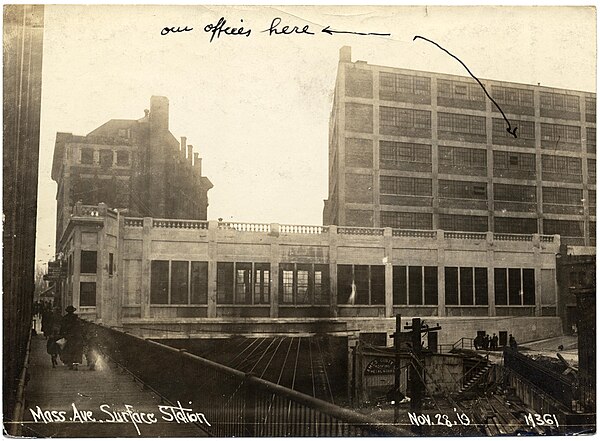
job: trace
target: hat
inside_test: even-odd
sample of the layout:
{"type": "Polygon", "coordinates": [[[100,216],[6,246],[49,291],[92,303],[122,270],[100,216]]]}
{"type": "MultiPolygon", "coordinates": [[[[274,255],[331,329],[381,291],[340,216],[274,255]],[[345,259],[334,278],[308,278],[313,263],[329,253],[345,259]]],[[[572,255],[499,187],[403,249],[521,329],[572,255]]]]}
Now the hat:
{"type": "Polygon", "coordinates": [[[71,313],[77,310],[76,309],[76,308],[71,305],[69,306],[64,310],[68,313],[71,313]]]}

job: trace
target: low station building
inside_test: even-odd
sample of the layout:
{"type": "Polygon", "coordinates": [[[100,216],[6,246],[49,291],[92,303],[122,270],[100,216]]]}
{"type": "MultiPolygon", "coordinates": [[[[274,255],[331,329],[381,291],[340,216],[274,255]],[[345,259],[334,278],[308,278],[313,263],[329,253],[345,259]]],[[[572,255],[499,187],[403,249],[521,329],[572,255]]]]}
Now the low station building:
{"type": "Polygon", "coordinates": [[[62,305],[74,304],[82,317],[135,332],[150,338],[185,338],[242,335],[331,332],[357,336],[361,333],[392,333],[396,313],[406,318],[423,317],[426,323],[442,325],[438,344],[451,344],[463,337],[474,336],[481,330],[500,335],[500,345],[509,333],[523,341],[561,335],[561,324],[557,312],[556,256],[560,243],[559,236],[353,227],[262,224],[127,217],[103,204],[89,206],[76,203],[58,247],[67,264],[67,274],[62,284],[62,305]]]}

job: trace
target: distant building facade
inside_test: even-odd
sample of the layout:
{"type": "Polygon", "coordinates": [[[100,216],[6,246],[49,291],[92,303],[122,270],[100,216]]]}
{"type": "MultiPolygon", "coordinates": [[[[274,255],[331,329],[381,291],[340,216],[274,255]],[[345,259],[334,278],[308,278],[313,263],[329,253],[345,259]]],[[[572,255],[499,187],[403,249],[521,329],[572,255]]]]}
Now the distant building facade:
{"type": "Polygon", "coordinates": [[[360,60],[352,63],[350,47],[341,48],[329,134],[329,191],[323,214],[324,225],[334,225],[528,234],[559,234],[564,245],[595,246],[596,226],[596,95],[591,93],[488,80],[481,81],[509,119],[512,127],[518,126],[516,139],[506,131],[507,125],[497,108],[473,78],[372,65],[360,60]]]}
{"type": "Polygon", "coordinates": [[[208,191],[213,186],[210,180],[202,174],[201,158],[186,141],[184,136],[179,143],[169,130],[169,103],[166,97],[152,96],[150,106],[143,118],[135,120],[111,120],[84,136],[77,136],[67,133],[57,133],[52,170],[52,179],[58,184],[57,195],[57,244],[66,226],[76,203],[93,204],[104,203],[113,208],[126,210],[129,216],[152,216],[158,218],[193,219],[207,219],[208,191]]]}

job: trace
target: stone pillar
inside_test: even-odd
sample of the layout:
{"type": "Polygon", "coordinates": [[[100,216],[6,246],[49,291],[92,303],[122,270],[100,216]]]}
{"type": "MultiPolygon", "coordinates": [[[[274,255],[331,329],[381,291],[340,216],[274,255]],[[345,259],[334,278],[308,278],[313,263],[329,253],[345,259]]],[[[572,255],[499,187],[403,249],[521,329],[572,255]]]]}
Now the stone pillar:
{"type": "Polygon", "coordinates": [[[534,251],[534,257],[533,261],[534,265],[535,295],[535,316],[539,317],[542,316],[542,307],[541,292],[542,286],[541,282],[542,272],[542,260],[540,250],[540,246],[541,246],[539,234],[534,234],[532,239],[532,243],[534,251]]]}
{"type": "Polygon", "coordinates": [[[141,307],[141,318],[150,318],[150,300],[151,278],[151,263],[150,259],[151,249],[151,232],[153,219],[149,217],[145,217],[143,220],[142,243],[142,257],[141,268],[142,276],[141,297],[140,301],[141,307]]]}
{"type": "Polygon", "coordinates": [[[496,317],[495,292],[495,278],[494,263],[495,259],[494,252],[494,232],[486,232],[486,248],[487,266],[488,302],[488,317],[496,317]]]}
{"type": "Polygon", "coordinates": [[[385,269],[385,317],[393,317],[393,261],[392,257],[393,251],[393,245],[392,228],[385,228],[384,231],[385,255],[384,259],[385,269]]]}
{"type": "Polygon", "coordinates": [[[208,285],[207,308],[207,318],[215,318],[217,315],[217,252],[218,254],[217,245],[217,235],[219,227],[219,221],[208,221],[208,285]]]}
{"type": "MultiPolygon", "coordinates": [[[[67,306],[72,305],[79,308],[80,290],[81,259],[81,246],[82,242],[81,231],[81,227],[75,227],[73,235],[73,268],[72,289],[72,293],[70,296],[67,288],[65,295],[65,302],[62,306],[63,311],[60,312],[64,314],[64,310],[67,306]]],[[[99,304],[98,291],[97,289],[96,296],[96,304],[99,304]]]]}
{"type": "Polygon", "coordinates": [[[271,236],[273,241],[270,245],[270,318],[277,318],[279,315],[278,311],[279,301],[279,275],[280,253],[279,235],[280,229],[279,224],[271,224],[269,236],[271,236]]]}
{"type": "Polygon", "coordinates": [[[445,291],[445,253],[446,243],[444,237],[444,231],[440,230],[436,230],[436,235],[437,260],[438,274],[438,316],[442,317],[446,316],[445,291]]]}
{"type": "Polygon", "coordinates": [[[108,278],[107,264],[108,260],[108,242],[107,237],[108,221],[108,217],[106,213],[106,206],[103,204],[99,204],[99,216],[103,217],[104,223],[102,229],[98,229],[97,246],[97,258],[96,281],[96,317],[104,324],[111,326],[110,314],[111,310],[110,306],[111,298],[111,284],[108,278]]]}
{"type": "Polygon", "coordinates": [[[334,318],[338,316],[337,299],[337,242],[338,238],[337,231],[337,226],[333,225],[328,227],[329,229],[329,259],[330,293],[330,317],[334,318]]]}

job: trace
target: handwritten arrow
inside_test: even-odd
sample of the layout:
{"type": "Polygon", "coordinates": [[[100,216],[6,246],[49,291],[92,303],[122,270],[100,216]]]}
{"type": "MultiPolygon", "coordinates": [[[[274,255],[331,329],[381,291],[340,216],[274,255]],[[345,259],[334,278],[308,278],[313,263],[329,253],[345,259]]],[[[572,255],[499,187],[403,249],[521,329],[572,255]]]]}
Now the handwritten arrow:
{"type": "Polygon", "coordinates": [[[326,34],[333,35],[334,33],[338,33],[351,34],[369,36],[369,35],[376,36],[391,36],[391,34],[387,33],[367,33],[361,32],[343,31],[339,31],[330,29],[329,25],[322,29],[323,34],[324,33],[328,33],[326,34]]]}
{"type": "Polygon", "coordinates": [[[458,61],[466,70],[473,79],[477,81],[477,82],[483,90],[487,97],[491,100],[502,115],[504,119],[508,126],[505,130],[517,139],[516,131],[519,127],[512,127],[510,122],[500,107],[496,102],[489,94],[484,86],[481,82],[469,69],[460,59],[441,46],[435,42],[424,37],[420,36],[414,36],[413,41],[417,39],[421,39],[430,43],[436,46],[443,51],[458,61]]]}

